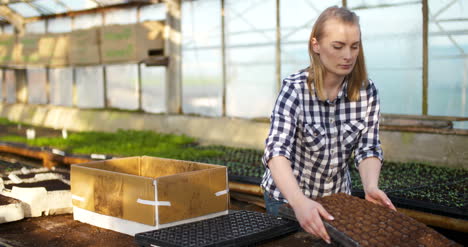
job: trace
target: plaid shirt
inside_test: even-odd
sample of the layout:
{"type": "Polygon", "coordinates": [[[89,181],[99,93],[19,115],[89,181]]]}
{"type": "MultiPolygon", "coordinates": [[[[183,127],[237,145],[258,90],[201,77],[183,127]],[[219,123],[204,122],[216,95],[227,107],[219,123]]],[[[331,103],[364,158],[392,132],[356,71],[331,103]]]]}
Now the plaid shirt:
{"type": "Polygon", "coordinates": [[[314,94],[310,95],[307,83],[308,70],[302,70],[285,78],[273,110],[269,135],[266,140],[266,145],[262,161],[266,168],[261,185],[264,190],[276,200],[287,202],[275,184],[267,164],[272,157],[279,156],[284,156],[291,162],[291,166],[299,186],[305,195],[311,198],[321,197],[335,193],[342,192],[350,194],[351,186],[348,161],[354,150],[354,157],[357,167],[362,160],[369,157],[376,157],[383,161],[383,153],[380,145],[379,132],[379,118],[380,114],[378,92],[373,82],[369,81],[367,88],[362,88],[360,92],[360,100],[352,102],[347,97],[347,80],[343,84],[335,101],[322,101],[314,94]]]}

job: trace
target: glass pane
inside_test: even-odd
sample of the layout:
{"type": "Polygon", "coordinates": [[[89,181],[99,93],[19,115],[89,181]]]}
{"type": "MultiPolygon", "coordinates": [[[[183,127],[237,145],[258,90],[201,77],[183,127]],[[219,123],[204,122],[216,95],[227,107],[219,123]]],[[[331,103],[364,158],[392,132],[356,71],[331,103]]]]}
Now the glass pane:
{"type": "Polygon", "coordinates": [[[137,21],[137,12],[136,8],[130,8],[132,9],[126,8],[128,9],[121,9],[105,12],[105,25],[120,24],[127,24],[136,23],[137,21]]]}
{"type": "Polygon", "coordinates": [[[400,5],[415,4],[413,3],[417,1],[411,0],[384,0],[386,1],[378,0],[354,0],[350,1],[347,1],[347,7],[350,8],[361,8],[372,7],[376,7],[384,5],[385,6],[391,4],[396,5],[400,5]]]}
{"type": "Polygon", "coordinates": [[[49,19],[48,22],[48,29],[47,31],[51,33],[63,33],[72,31],[71,18],[67,17],[64,18],[49,19]]]}
{"type": "Polygon", "coordinates": [[[162,113],[166,112],[166,96],[165,89],[166,91],[165,82],[165,76],[166,68],[158,66],[152,67],[147,67],[143,64],[139,66],[141,70],[142,90],[142,106],[143,110],[147,112],[158,113],[162,113]]]}
{"type": "MultiPolygon", "coordinates": [[[[430,16],[429,21],[429,71],[428,106],[430,115],[460,116],[464,117],[468,116],[468,106],[467,102],[468,86],[468,37],[466,33],[468,21],[459,19],[468,17],[468,3],[465,1],[456,1],[454,2],[429,0],[429,7],[430,16]]],[[[454,126],[460,128],[468,128],[468,123],[466,122],[454,126]]]]}
{"type": "Polygon", "coordinates": [[[72,106],[73,102],[73,72],[73,68],[49,68],[50,90],[50,96],[51,104],[57,105],[68,106],[72,106]]]}
{"type": "Polygon", "coordinates": [[[25,3],[16,3],[12,4],[9,4],[8,7],[10,8],[23,17],[29,18],[27,17],[30,17],[39,16],[40,14],[37,10],[25,3]]]}
{"type": "Polygon", "coordinates": [[[26,23],[25,25],[25,29],[26,33],[45,33],[46,31],[46,26],[45,21],[36,21],[34,22],[26,23]]]}
{"type": "Polygon", "coordinates": [[[184,113],[192,113],[213,116],[222,116],[222,69],[221,46],[221,8],[220,1],[207,1],[184,2],[182,6],[183,17],[182,19],[183,51],[182,67],[183,72],[182,76],[183,84],[183,109],[184,113]]]}
{"type": "Polygon", "coordinates": [[[5,98],[7,98],[4,95],[4,83],[5,85],[4,79],[4,75],[3,71],[5,70],[1,69],[0,70],[0,103],[3,103],[5,98]]]}
{"type": "MultiPolygon", "coordinates": [[[[421,4],[412,4],[391,7],[363,9],[356,10],[357,15],[360,16],[360,20],[364,50],[369,77],[373,80],[379,90],[381,101],[381,111],[384,113],[407,114],[422,114],[422,50],[421,46],[422,42],[422,17],[421,4]]],[[[386,4],[390,4],[394,1],[386,0],[378,3],[386,4]]]]}
{"type": "Polygon", "coordinates": [[[59,4],[55,1],[45,0],[38,0],[34,1],[34,5],[35,4],[50,11],[54,13],[62,13],[67,12],[66,8],[59,4]]]}
{"type": "Polygon", "coordinates": [[[226,1],[226,60],[227,68],[226,75],[227,79],[226,92],[226,110],[228,116],[244,117],[248,118],[259,117],[268,117],[271,113],[276,96],[275,63],[275,45],[276,1],[272,0],[264,1],[252,1],[226,1]]]}
{"type": "Polygon", "coordinates": [[[129,1],[127,0],[98,0],[99,3],[103,5],[111,5],[124,3],[129,1]]]}
{"type": "Polygon", "coordinates": [[[77,106],[83,108],[100,108],[104,107],[104,98],[103,75],[103,70],[102,66],[85,66],[81,67],[75,67],[76,79],[76,87],[77,95],[76,93],[77,106]]]}
{"type": "Polygon", "coordinates": [[[113,107],[125,109],[138,109],[138,93],[137,89],[138,81],[138,69],[137,65],[133,64],[120,64],[116,65],[108,65],[105,67],[106,71],[107,81],[107,98],[109,107],[113,107]]]}
{"type": "Polygon", "coordinates": [[[102,15],[99,13],[94,13],[96,14],[79,15],[75,17],[74,18],[74,29],[76,30],[81,29],[85,29],[102,25],[102,15]]]}
{"type": "Polygon", "coordinates": [[[308,52],[308,43],[313,24],[321,12],[328,7],[334,5],[341,6],[342,0],[323,1],[295,0],[294,3],[295,8],[290,8],[285,4],[280,4],[281,30],[281,77],[284,78],[301,69],[308,67],[310,63],[308,52]]]}
{"type": "Polygon", "coordinates": [[[5,70],[5,78],[4,83],[5,83],[4,87],[6,95],[6,102],[9,103],[16,103],[16,91],[15,74],[14,70],[5,70]]]}
{"type": "Polygon", "coordinates": [[[81,1],[73,0],[59,0],[63,3],[69,8],[74,11],[79,10],[94,8],[98,7],[98,6],[94,1],[90,0],[79,0],[81,1]]]}
{"type": "Polygon", "coordinates": [[[28,99],[28,104],[47,104],[47,93],[46,95],[47,89],[46,81],[47,75],[46,76],[47,70],[43,68],[30,68],[26,70],[27,72],[28,99]]]}
{"type": "Polygon", "coordinates": [[[192,113],[213,116],[222,116],[222,63],[219,49],[206,49],[184,51],[183,56],[183,109],[184,113],[192,113]]]}
{"type": "Polygon", "coordinates": [[[14,26],[10,25],[4,25],[3,29],[3,33],[10,34],[14,34],[14,26]]]}
{"type": "Polygon", "coordinates": [[[165,4],[161,3],[163,4],[154,4],[146,6],[140,8],[140,22],[146,21],[149,20],[165,20],[166,16],[166,9],[165,4]]]}

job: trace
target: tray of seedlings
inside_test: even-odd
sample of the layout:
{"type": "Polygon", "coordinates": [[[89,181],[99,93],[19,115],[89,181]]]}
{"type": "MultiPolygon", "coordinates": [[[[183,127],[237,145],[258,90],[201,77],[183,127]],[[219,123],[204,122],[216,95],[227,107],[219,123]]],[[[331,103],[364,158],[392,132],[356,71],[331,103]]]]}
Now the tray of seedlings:
{"type": "MultiPolygon", "coordinates": [[[[467,186],[468,170],[433,166],[414,163],[393,163],[389,162],[383,164],[379,181],[379,187],[386,192],[394,204],[398,207],[411,209],[452,217],[467,219],[468,198],[467,200],[467,186]]],[[[351,172],[352,186],[352,195],[363,198],[364,194],[358,172],[354,168],[351,172]]]]}
{"type": "MultiPolygon", "coordinates": [[[[459,244],[445,237],[434,230],[419,222],[403,214],[350,195],[341,193],[316,199],[330,214],[334,216],[334,220],[324,220],[324,224],[331,238],[333,243],[346,247],[365,246],[452,246],[460,246],[459,244]]],[[[280,215],[287,214],[294,215],[291,209],[284,205],[280,210],[280,215]]]]}
{"type": "Polygon", "coordinates": [[[262,164],[261,159],[263,152],[255,150],[248,149],[234,148],[230,148],[219,146],[212,146],[210,147],[198,147],[202,149],[205,148],[216,149],[221,151],[225,154],[217,157],[203,158],[197,161],[213,164],[223,165],[228,167],[229,180],[243,183],[252,184],[260,184],[262,179],[263,174],[265,170],[264,166],[262,164]]]}
{"type": "Polygon", "coordinates": [[[409,189],[399,190],[389,192],[388,195],[394,204],[407,208],[445,216],[466,220],[468,220],[468,178],[467,178],[456,181],[409,189]]]}

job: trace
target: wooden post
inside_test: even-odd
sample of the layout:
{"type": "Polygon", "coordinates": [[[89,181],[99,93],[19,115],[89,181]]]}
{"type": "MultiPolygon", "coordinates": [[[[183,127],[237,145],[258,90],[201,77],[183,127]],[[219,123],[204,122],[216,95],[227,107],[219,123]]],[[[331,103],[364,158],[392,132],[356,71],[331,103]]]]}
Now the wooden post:
{"type": "MultiPolygon", "coordinates": [[[[102,67],[103,79],[103,108],[107,108],[108,107],[107,92],[107,80],[106,67],[103,63],[102,67]]],[[[105,12],[102,12],[101,17],[102,15],[102,26],[106,25],[105,24],[105,12]]],[[[101,47],[100,45],[99,47],[101,47]]]]}
{"type": "Polygon", "coordinates": [[[227,80],[227,73],[226,54],[226,50],[225,29],[225,0],[221,0],[221,45],[222,65],[222,116],[226,116],[226,100],[227,80]]]}
{"type": "MultiPolygon", "coordinates": [[[[50,69],[49,65],[46,65],[44,69],[45,69],[46,76],[45,87],[46,100],[46,104],[50,104],[51,102],[51,93],[50,76],[50,69]]],[[[49,21],[47,18],[45,21],[44,19],[45,25],[45,34],[48,34],[49,32],[49,21]]]]}
{"type": "MultiPolygon", "coordinates": [[[[76,79],[76,70],[75,66],[72,65],[71,67],[72,71],[72,99],[71,106],[73,107],[77,106],[77,96],[76,79]]],[[[71,16],[71,28],[73,32],[75,29],[75,17],[73,16],[71,16]]]]}
{"type": "Polygon", "coordinates": [[[182,77],[181,75],[182,71],[181,65],[182,61],[181,54],[181,0],[166,0],[166,39],[164,52],[167,57],[169,57],[169,62],[166,71],[166,102],[167,112],[171,114],[178,114],[182,113],[182,77]]]}
{"type": "Polygon", "coordinates": [[[27,78],[27,74],[25,69],[15,69],[14,71],[15,75],[16,93],[16,103],[22,103],[27,104],[28,102],[28,95],[27,78]]]}
{"type": "Polygon", "coordinates": [[[280,0],[276,0],[276,73],[277,91],[278,93],[281,89],[281,80],[282,82],[281,73],[281,35],[280,14],[280,0]]]}
{"type": "MultiPolygon", "coordinates": [[[[143,110],[142,101],[142,80],[141,69],[142,63],[138,62],[140,63],[135,64],[137,65],[137,86],[136,90],[137,92],[138,104],[137,109],[139,110],[143,110]]],[[[141,10],[141,6],[138,6],[137,9],[137,23],[140,23],[141,10]]]]}
{"type": "Polygon", "coordinates": [[[428,9],[428,0],[423,0],[422,3],[423,28],[422,45],[423,58],[422,75],[422,111],[422,115],[428,115],[428,20],[428,14],[429,16],[428,9]]]}

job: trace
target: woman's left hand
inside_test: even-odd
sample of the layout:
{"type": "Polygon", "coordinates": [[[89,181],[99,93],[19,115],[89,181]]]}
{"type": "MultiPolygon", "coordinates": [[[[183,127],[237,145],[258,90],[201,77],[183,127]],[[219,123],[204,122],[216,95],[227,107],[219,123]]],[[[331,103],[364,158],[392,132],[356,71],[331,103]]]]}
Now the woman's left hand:
{"type": "Polygon", "coordinates": [[[389,198],[387,196],[383,191],[377,188],[370,188],[372,189],[365,190],[365,199],[369,201],[391,209],[396,211],[396,209],[389,198]]]}

